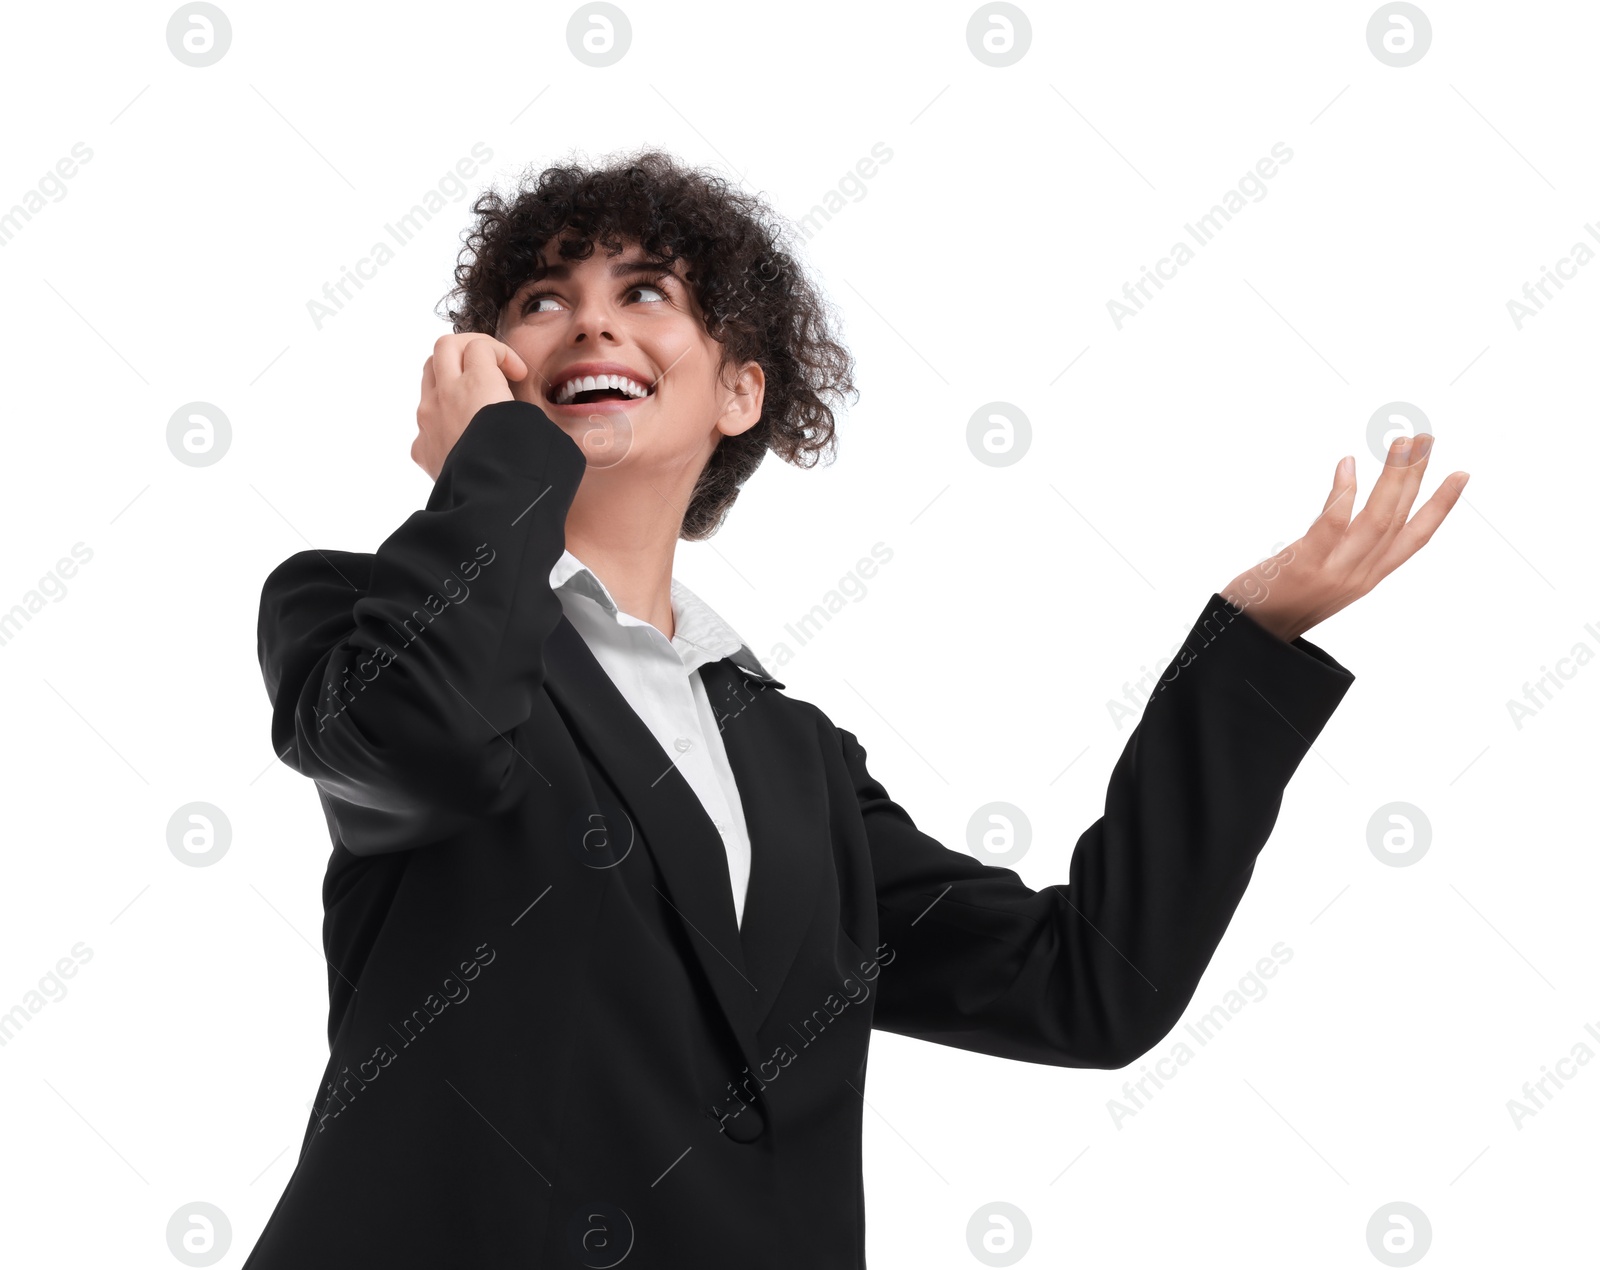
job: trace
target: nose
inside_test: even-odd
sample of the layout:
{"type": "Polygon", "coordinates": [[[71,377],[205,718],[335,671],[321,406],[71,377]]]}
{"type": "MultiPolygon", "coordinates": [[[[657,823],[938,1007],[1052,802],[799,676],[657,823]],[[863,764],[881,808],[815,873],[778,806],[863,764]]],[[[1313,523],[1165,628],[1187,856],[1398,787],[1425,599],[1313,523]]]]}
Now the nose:
{"type": "Polygon", "coordinates": [[[614,333],[615,317],[613,307],[600,295],[591,295],[581,300],[574,310],[571,328],[571,341],[577,344],[590,337],[598,341],[616,342],[614,333]]]}

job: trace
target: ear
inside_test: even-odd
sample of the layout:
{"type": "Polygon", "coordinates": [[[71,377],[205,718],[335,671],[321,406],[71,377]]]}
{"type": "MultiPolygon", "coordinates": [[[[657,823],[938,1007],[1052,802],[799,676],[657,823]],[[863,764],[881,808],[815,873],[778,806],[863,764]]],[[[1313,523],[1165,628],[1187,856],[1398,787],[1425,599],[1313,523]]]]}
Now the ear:
{"type": "Polygon", "coordinates": [[[759,363],[752,360],[743,366],[731,389],[731,395],[716,425],[716,430],[727,436],[739,435],[755,425],[761,419],[764,397],[765,375],[759,363]]]}

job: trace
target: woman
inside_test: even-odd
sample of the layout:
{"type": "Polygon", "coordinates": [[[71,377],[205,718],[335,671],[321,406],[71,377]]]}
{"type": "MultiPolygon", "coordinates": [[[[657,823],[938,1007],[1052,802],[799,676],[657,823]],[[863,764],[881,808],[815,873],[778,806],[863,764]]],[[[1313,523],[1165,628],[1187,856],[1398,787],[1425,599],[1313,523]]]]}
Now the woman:
{"type": "Polygon", "coordinates": [[[293,1176],[246,1266],[586,1265],[823,1267],[865,1264],[860,1125],[869,1034],[874,1027],[989,1054],[1068,1067],[1120,1068],[1155,1046],[1182,1014],[1245,889],[1290,777],[1354,679],[1303,632],[1367,592],[1429,539],[1466,482],[1455,473],[1408,523],[1432,438],[1398,445],[1360,516],[1349,459],[1307,535],[1209,597],[1112,771],[1104,815],[1080,835],[1065,883],[1039,890],[926,836],[867,770],[864,745],[813,706],[791,698],[717,613],[671,577],[676,540],[710,537],[767,451],[806,466],[833,443],[832,398],[851,391],[851,361],[765,208],[721,182],[648,152],[609,166],[551,168],[508,200],[486,194],[457,272],[453,328],[425,363],[413,457],[435,481],[429,500],[371,554],[306,550],[275,568],[262,590],[259,649],[279,755],[316,783],[333,840],[324,890],[330,1058],[293,1176]]]}

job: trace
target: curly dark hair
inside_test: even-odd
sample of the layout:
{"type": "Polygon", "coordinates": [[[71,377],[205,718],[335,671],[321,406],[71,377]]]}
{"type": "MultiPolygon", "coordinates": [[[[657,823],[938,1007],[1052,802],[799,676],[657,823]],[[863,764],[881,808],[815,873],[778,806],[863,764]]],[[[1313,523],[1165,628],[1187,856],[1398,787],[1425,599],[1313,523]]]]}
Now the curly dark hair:
{"type": "Polygon", "coordinates": [[[709,335],[722,345],[721,370],[755,360],[765,373],[763,411],[758,423],[741,434],[722,438],[700,474],[680,527],[679,538],[696,541],[713,535],[769,449],[796,466],[809,469],[822,456],[832,459],[836,445],[834,412],[824,399],[855,393],[852,356],[831,331],[836,315],[788,250],[793,228],[755,196],[739,190],[711,171],[690,169],[668,154],[646,148],[590,167],[569,162],[524,174],[509,200],[491,189],[472,206],[478,221],[464,232],[446,314],[456,332],[496,333],[503,308],[526,281],[542,276],[541,248],[559,233],[562,259],[587,260],[597,241],[614,255],[631,238],[653,259],[668,266],[682,258],[709,335]]]}

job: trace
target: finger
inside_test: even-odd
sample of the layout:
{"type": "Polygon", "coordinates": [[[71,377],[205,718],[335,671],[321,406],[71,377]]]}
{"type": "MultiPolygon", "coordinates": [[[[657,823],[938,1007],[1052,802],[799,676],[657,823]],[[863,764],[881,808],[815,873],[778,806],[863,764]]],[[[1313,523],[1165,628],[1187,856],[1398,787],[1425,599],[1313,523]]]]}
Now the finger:
{"type": "Polygon", "coordinates": [[[529,370],[525,362],[512,347],[496,338],[484,337],[494,351],[496,364],[504,377],[509,381],[520,381],[528,376],[529,370]]]}
{"type": "Polygon", "coordinates": [[[1379,559],[1373,583],[1390,573],[1428,542],[1435,531],[1459,500],[1470,475],[1465,472],[1455,472],[1444,480],[1432,496],[1402,528],[1379,559]]]}
{"type": "Polygon", "coordinates": [[[472,370],[486,371],[491,367],[496,367],[509,380],[522,380],[528,373],[528,368],[519,355],[508,345],[486,334],[479,334],[465,342],[462,351],[463,371],[472,370]]]}
{"type": "Polygon", "coordinates": [[[497,341],[505,351],[505,355],[500,362],[500,369],[508,381],[516,382],[527,378],[530,372],[526,363],[514,349],[502,342],[497,341]]]}
{"type": "Polygon", "coordinates": [[[435,344],[433,358],[435,377],[440,386],[448,387],[461,378],[470,367],[482,364],[485,354],[480,350],[475,350],[474,346],[487,342],[491,344],[496,343],[492,337],[477,332],[451,333],[440,337],[435,344]]]}
{"type": "Polygon", "coordinates": [[[1392,527],[1394,514],[1400,498],[1409,464],[1412,438],[1407,434],[1396,438],[1387,453],[1384,466],[1365,506],[1352,522],[1351,537],[1361,543],[1365,551],[1385,536],[1392,527]]]}
{"type": "Polygon", "coordinates": [[[1402,472],[1402,480],[1397,501],[1391,516],[1390,532],[1396,532],[1405,524],[1420,487],[1430,459],[1434,439],[1431,434],[1423,433],[1413,437],[1408,461],[1402,472]]]}
{"type": "Polygon", "coordinates": [[[1303,537],[1313,559],[1324,559],[1342,542],[1353,516],[1357,490],[1354,456],[1348,456],[1337,465],[1334,484],[1322,511],[1303,537]]]}
{"type": "Polygon", "coordinates": [[[1354,485],[1354,456],[1346,456],[1337,464],[1332,488],[1324,505],[1323,512],[1327,512],[1336,502],[1346,487],[1354,485]]]}

